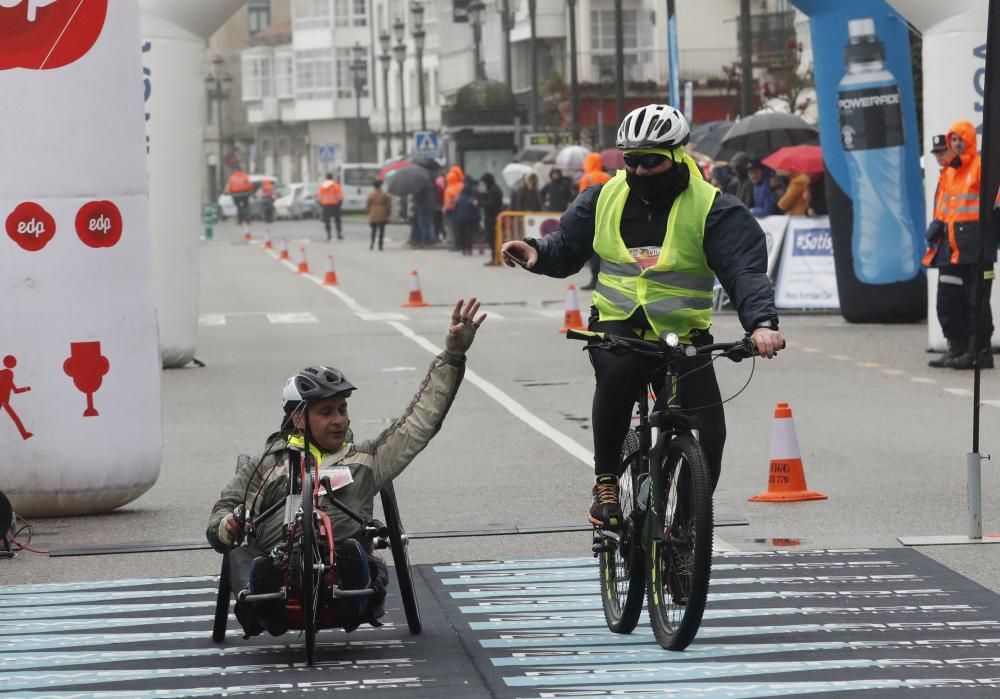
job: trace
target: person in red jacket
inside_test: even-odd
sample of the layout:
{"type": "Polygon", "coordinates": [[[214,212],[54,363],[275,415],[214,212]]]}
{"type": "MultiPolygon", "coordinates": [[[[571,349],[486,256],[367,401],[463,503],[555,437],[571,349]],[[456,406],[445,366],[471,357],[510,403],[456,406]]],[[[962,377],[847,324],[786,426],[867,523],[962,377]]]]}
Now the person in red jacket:
{"type": "Polygon", "coordinates": [[[245,237],[249,235],[250,219],[249,199],[253,192],[253,185],[249,177],[244,171],[237,169],[228,178],[226,190],[232,198],[237,210],[237,221],[243,225],[245,237]]]}
{"type": "Polygon", "coordinates": [[[322,218],[328,242],[332,239],[330,220],[334,220],[338,240],[342,240],[341,210],[343,195],[341,186],[331,173],[327,173],[326,178],[321,182],[317,195],[317,200],[322,209],[322,218]]]}

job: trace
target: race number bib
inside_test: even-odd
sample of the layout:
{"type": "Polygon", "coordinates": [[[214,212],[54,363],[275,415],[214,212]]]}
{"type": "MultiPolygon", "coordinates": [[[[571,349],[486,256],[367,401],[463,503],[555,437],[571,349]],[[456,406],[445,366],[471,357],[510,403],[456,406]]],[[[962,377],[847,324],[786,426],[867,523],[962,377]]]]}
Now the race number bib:
{"type": "Polygon", "coordinates": [[[629,248],[628,252],[636,261],[642,269],[646,269],[655,265],[660,255],[661,247],[657,246],[648,246],[644,247],[629,248]]]}

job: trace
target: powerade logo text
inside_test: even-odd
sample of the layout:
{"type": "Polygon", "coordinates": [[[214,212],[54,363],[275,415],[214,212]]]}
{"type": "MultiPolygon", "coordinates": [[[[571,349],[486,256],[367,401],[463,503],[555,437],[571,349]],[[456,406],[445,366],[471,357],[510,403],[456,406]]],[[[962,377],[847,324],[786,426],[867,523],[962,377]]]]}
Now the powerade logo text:
{"type": "Polygon", "coordinates": [[[832,256],[833,252],[830,228],[808,228],[806,229],[796,229],[794,237],[794,243],[792,252],[793,256],[832,256]]]}
{"type": "Polygon", "coordinates": [[[873,95],[867,96],[845,97],[838,100],[838,106],[840,110],[867,108],[878,106],[900,105],[900,96],[898,92],[892,92],[894,93],[873,95]]]}

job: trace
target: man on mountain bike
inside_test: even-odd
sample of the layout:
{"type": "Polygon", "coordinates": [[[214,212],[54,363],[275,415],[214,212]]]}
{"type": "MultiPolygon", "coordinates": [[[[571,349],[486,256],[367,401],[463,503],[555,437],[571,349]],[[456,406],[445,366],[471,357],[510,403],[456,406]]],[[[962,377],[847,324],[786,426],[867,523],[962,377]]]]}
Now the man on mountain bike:
{"type": "MultiPolygon", "coordinates": [[[[630,111],[619,127],[616,146],[624,152],[625,168],[607,183],[586,188],[561,218],[558,231],[543,238],[509,241],[502,246],[509,266],[520,264],[534,273],[563,278],[578,272],[594,253],[600,258],[600,272],[592,300],[590,330],[651,339],[673,331],[683,343],[699,346],[711,343],[713,283],[716,276],[728,293],[744,327],[763,357],[772,358],[782,345],[772,288],[766,275],[767,257],[764,232],[745,206],[734,196],[723,194],[703,179],[697,165],[683,148],[689,137],[689,125],[683,115],[670,105],[652,104],[630,111]]],[[[597,382],[592,411],[595,457],[595,482],[589,518],[596,526],[616,528],[622,516],[617,492],[621,453],[636,395],[658,369],[645,358],[631,353],[591,352],[597,382]]],[[[718,384],[709,357],[696,357],[679,365],[681,403],[700,421],[700,440],[709,462],[713,490],[719,479],[726,429],[718,384]]]]}
{"type": "MultiPolygon", "coordinates": [[[[404,470],[439,430],[463,379],[466,355],[486,315],[475,318],[480,306],[475,298],[455,305],[443,352],[434,359],[413,400],[399,418],[375,439],[354,444],[346,400],[356,388],[340,371],[325,366],[307,367],[288,380],[283,391],[284,417],[279,431],[267,438],[263,455],[242,465],[213,506],[206,532],[208,542],[220,553],[227,554],[232,590],[248,589],[254,594],[278,591],[283,575],[269,553],[284,540],[284,522],[280,512],[256,524],[247,516],[246,546],[239,546],[239,508],[254,516],[285,500],[289,490],[289,449],[303,449],[306,441],[320,471],[339,471],[336,479],[347,484],[336,489],[336,498],[367,522],[372,519],[374,496],[404,470]]],[[[372,546],[360,524],[331,503],[323,490],[318,503],[331,520],[335,534],[337,583],[346,589],[375,588],[375,595],[355,598],[354,607],[341,608],[345,629],[351,630],[366,621],[375,624],[384,611],[382,604],[388,579],[384,562],[370,554],[372,546]]],[[[288,629],[282,602],[245,603],[237,601],[235,613],[248,637],[266,630],[277,637],[288,629]]]]}

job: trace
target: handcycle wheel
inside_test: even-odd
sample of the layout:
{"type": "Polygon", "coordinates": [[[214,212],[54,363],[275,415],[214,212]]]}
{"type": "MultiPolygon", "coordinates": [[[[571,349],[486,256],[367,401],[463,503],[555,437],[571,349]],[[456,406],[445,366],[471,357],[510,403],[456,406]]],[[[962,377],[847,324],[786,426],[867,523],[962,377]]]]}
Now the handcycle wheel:
{"type": "Polygon", "coordinates": [[[620,541],[616,544],[608,539],[604,540],[602,549],[599,555],[599,570],[602,604],[608,628],[613,632],[625,634],[633,632],[641,614],[645,584],[644,570],[645,566],[644,553],[641,540],[642,520],[638,510],[639,436],[635,430],[629,430],[622,445],[622,472],[619,478],[619,497],[623,514],[620,541]]]}
{"type": "Polygon", "coordinates": [[[390,546],[400,593],[409,630],[413,634],[421,634],[422,626],[417,599],[412,577],[408,553],[408,542],[401,521],[393,486],[391,482],[381,489],[381,496],[383,511],[389,536],[390,546]]]}
{"type": "Polygon", "coordinates": [[[315,535],[313,509],[313,481],[311,472],[306,469],[302,481],[301,548],[300,552],[301,576],[301,603],[303,615],[303,626],[305,637],[307,666],[314,663],[315,647],[317,601],[316,590],[317,576],[314,566],[317,560],[315,553],[315,535]]]}
{"type": "Polygon", "coordinates": [[[212,638],[215,643],[222,643],[225,639],[228,621],[231,591],[228,555],[224,555],[222,561],[217,596],[212,638]]]}
{"type": "Polygon", "coordinates": [[[683,650],[692,642],[698,631],[706,605],[711,569],[713,526],[713,509],[709,471],[703,450],[691,434],[680,434],[669,443],[660,468],[652,476],[646,571],[650,623],[658,643],[667,650],[683,650]]]}

